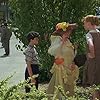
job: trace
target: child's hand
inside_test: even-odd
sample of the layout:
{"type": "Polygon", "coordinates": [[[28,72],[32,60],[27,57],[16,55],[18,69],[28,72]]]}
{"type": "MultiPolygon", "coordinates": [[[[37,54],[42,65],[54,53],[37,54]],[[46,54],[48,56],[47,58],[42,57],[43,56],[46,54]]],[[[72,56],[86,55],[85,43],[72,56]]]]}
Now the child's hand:
{"type": "Polygon", "coordinates": [[[73,62],[69,67],[69,68],[72,72],[75,68],[75,64],[73,62]]]}
{"type": "Polygon", "coordinates": [[[88,53],[88,58],[95,58],[95,55],[90,53],[88,53]]]}
{"type": "Polygon", "coordinates": [[[31,78],[31,84],[35,84],[36,82],[37,81],[33,78],[31,78]]]}

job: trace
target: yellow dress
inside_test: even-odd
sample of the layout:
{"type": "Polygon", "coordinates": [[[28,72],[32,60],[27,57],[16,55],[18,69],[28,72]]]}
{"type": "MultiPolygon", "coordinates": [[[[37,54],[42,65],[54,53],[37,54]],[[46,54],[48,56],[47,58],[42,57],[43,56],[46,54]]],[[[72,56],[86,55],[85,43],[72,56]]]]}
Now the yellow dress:
{"type": "MultiPolygon", "coordinates": [[[[50,71],[52,73],[52,77],[50,81],[48,86],[47,91],[48,96],[50,96],[50,97],[54,95],[54,93],[56,90],[55,86],[56,87],[61,86],[66,94],[67,91],[69,91],[69,94],[67,95],[71,96],[74,95],[74,88],[76,84],[76,80],[78,79],[79,74],[79,70],[77,66],[75,66],[75,68],[72,72],[69,68],[69,65],[71,65],[75,56],[74,53],[74,47],[73,47],[71,42],[69,40],[67,41],[62,45],[61,44],[61,37],[59,36],[53,36],[52,34],[51,39],[51,45],[48,51],[48,53],[52,55],[56,58],[56,57],[60,57],[64,59],[64,62],[62,66],[62,64],[58,65],[54,63],[50,71]],[[54,42],[55,44],[55,45],[53,44],[54,42]],[[58,38],[58,42],[57,40],[58,38]],[[56,47],[53,47],[54,46],[56,47]]],[[[61,95],[58,91],[57,96],[56,98],[58,99],[61,98],[61,95]]],[[[52,98],[50,99],[49,97],[49,100],[52,100],[52,98]]]]}

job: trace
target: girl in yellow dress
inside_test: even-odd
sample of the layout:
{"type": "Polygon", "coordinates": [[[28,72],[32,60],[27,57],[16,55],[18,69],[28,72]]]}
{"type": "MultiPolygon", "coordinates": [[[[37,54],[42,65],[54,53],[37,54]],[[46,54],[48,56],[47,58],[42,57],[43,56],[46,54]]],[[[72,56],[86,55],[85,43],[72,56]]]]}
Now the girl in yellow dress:
{"type": "MultiPolygon", "coordinates": [[[[56,87],[61,86],[65,93],[69,93],[65,95],[72,96],[74,95],[74,88],[76,84],[76,80],[78,79],[79,74],[79,70],[77,66],[75,65],[73,61],[75,56],[74,48],[72,44],[69,39],[70,34],[72,31],[72,30],[76,28],[76,24],[71,24],[64,22],[61,23],[58,23],[56,26],[56,31],[52,34],[50,38],[51,40],[51,45],[48,50],[48,53],[54,56],[55,58],[55,60],[51,70],[49,71],[52,73],[52,77],[49,83],[49,85],[47,89],[48,99],[48,100],[52,100],[52,96],[53,97],[56,90],[56,87]]],[[[62,97],[60,92],[58,91],[56,94],[56,98],[59,99],[62,97]]]]}

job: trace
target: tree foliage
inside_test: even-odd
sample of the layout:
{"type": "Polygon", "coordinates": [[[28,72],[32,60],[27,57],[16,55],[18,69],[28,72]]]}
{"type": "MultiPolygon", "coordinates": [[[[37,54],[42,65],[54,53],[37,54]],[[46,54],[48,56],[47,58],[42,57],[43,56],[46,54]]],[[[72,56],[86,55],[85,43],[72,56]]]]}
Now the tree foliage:
{"type": "MultiPolygon", "coordinates": [[[[85,44],[84,46],[85,41],[84,34],[85,36],[83,29],[81,19],[86,15],[91,14],[95,14],[95,10],[96,6],[100,5],[100,1],[98,0],[9,0],[9,4],[12,10],[13,15],[12,20],[13,25],[19,29],[18,34],[16,35],[20,40],[22,42],[26,45],[27,44],[26,39],[25,37],[28,32],[32,30],[39,32],[41,36],[40,43],[38,49],[40,57],[40,62],[45,70],[44,70],[46,74],[43,75],[49,76],[48,75],[48,71],[50,68],[52,64],[52,60],[50,55],[48,55],[47,51],[50,44],[49,37],[51,32],[52,33],[55,29],[55,25],[59,22],[65,21],[68,22],[72,23],[73,22],[78,23],[79,26],[77,30],[72,36],[72,42],[80,43],[80,48],[79,52],[84,52],[84,50],[85,44]]],[[[43,76],[42,77],[43,79],[43,76]]]]}

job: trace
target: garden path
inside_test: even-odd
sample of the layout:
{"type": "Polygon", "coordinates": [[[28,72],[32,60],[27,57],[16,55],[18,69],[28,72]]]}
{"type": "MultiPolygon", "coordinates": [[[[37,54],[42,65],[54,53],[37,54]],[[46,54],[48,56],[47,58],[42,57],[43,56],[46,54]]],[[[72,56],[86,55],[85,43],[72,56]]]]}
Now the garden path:
{"type": "MultiPolygon", "coordinates": [[[[17,84],[21,81],[24,81],[24,74],[26,65],[25,64],[23,52],[19,50],[17,50],[15,46],[19,43],[19,42],[18,38],[17,40],[14,34],[13,33],[10,41],[10,55],[8,57],[0,58],[0,81],[8,77],[8,76],[12,76],[10,75],[14,74],[12,78],[11,78],[9,82],[11,86],[12,85],[17,84]]],[[[48,84],[40,84],[39,87],[40,89],[44,90],[46,89],[48,84]]],[[[0,55],[1,57],[4,53],[4,49],[0,49],[0,55]]],[[[0,48],[1,46],[1,41],[0,43],[0,48]]],[[[23,45],[22,43],[21,45],[23,45]]]]}
{"type": "MultiPolygon", "coordinates": [[[[18,38],[17,40],[14,34],[13,33],[10,41],[10,55],[8,57],[0,58],[0,80],[7,78],[6,77],[11,75],[13,74],[15,75],[11,78],[10,82],[13,84],[17,84],[19,81],[23,81],[24,79],[25,64],[23,52],[19,50],[17,50],[15,46],[19,43],[19,42],[18,38]]],[[[0,49],[0,55],[1,57],[4,53],[4,49],[2,49],[4,48],[0,49]]],[[[1,41],[0,43],[0,48],[1,46],[1,41]]]]}

